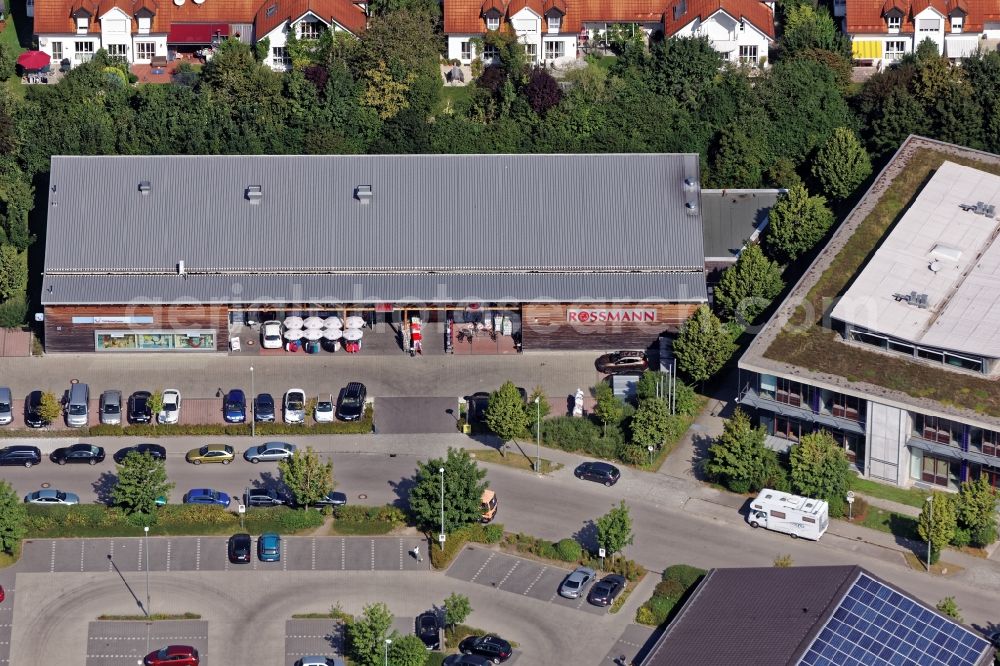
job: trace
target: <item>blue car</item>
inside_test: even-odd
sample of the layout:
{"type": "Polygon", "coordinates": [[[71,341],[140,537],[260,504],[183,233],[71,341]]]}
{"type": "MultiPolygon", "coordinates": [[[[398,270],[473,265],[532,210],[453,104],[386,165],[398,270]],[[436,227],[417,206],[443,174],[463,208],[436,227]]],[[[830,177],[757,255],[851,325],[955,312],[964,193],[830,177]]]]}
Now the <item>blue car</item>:
{"type": "Polygon", "coordinates": [[[264,533],[258,538],[257,547],[258,558],[262,561],[267,562],[275,562],[280,561],[281,551],[281,543],[280,536],[275,533],[264,533]]]}
{"type": "Polygon", "coordinates": [[[184,503],[195,504],[200,504],[219,505],[227,508],[232,500],[226,493],[210,489],[192,489],[184,496],[184,503]]]}
{"type": "Polygon", "coordinates": [[[225,395],[223,409],[225,421],[231,423],[243,423],[246,419],[246,398],[244,392],[240,389],[232,389],[225,395]]]}

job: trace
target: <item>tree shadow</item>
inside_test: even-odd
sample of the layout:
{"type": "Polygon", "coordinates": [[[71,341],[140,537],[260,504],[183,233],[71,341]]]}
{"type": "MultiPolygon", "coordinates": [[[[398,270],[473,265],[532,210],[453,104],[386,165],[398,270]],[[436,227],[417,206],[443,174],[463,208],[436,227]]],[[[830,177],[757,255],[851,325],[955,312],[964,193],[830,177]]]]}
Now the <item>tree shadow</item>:
{"type": "MultiPolygon", "coordinates": [[[[254,489],[263,489],[275,492],[277,495],[281,496],[287,493],[287,487],[280,477],[280,473],[276,476],[275,472],[268,471],[260,474],[258,479],[253,480],[247,487],[254,489]]],[[[241,489],[239,495],[242,496],[244,490],[241,489]]]]}
{"type": "Polygon", "coordinates": [[[324,638],[328,643],[331,649],[338,654],[343,654],[346,646],[346,626],[343,621],[339,620],[334,621],[335,626],[324,638]]]}
{"type": "Polygon", "coordinates": [[[409,496],[410,492],[416,485],[416,479],[413,477],[408,477],[395,481],[392,480],[386,481],[397,497],[392,503],[394,506],[407,511],[409,507],[409,496]]]}
{"type": "Polygon", "coordinates": [[[691,471],[695,478],[700,481],[710,481],[708,475],[705,471],[704,467],[709,455],[708,451],[710,446],[714,443],[715,438],[702,434],[692,434],[692,440],[691,471]]]}
{"type": "Polygon", "coordinates": [[[992,622],[984,624],[970,623],[972,627],[983,634],[987,639],[994,634],[998,634],[997,638],[994,641],[994,647],[998,647],[996,643],[1000,642],[1000,622],[992,622]]]}
{"type": "Polygon", "coordinates": [[[118,475],[110,471],[104,471],[92,485],[93,490],[97,496],[97,502],[103,504],[108,505],[112,505],[112,492],[118,482],[118,475]]]}
{"type": "Polygon", "coordinates": [[[598,549],[598,534],[596,525],[593,520],[587,520],[580,529],[575,532],[572,536],[585,550],[596,553],[598,549]]]}

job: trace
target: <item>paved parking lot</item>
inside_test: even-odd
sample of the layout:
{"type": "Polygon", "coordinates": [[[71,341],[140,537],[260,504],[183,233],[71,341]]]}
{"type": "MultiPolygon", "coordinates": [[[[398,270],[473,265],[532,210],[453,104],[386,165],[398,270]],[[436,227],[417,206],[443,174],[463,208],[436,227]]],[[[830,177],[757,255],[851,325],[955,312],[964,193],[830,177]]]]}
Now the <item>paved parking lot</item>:
{"type": "Polygon", "coordinates": [[[340,621],[329,619],[292,619],[285,622],[285,666],[292,666],[303,656],[317,655],[332,656],[344,656],[344,627],[340,621]]]}
{"type": "Polygon", "coordinates": [[[206,666],[211,663],[208,657],[208,623],[204,621],[182,620],[184,621],[159,621],[148,624],[143,622],[94,621],[88,624],[88,641],[86,666],[133,666],[147,654],[147,644],[150,652],[170,644],[191,645],[197,649],[201,658],[201,663],[206,666]]]}
{"type": "Polygon", "coordinates": [[[379,398],[376,403],[375,422],[377,432],[381,434],[424,434],[453,433],[457,431],[458,406],[456,397],[394,397],[379,398]],[[454,414],[448,413],[449,408],[454,414]]]}
{"type": "MultiPolygon", "coordinates": [[[[145,571],[147,558],[150,571],[220,571],[234,569],[264,569],[278,571],[338,570],[364,571],[381,570],[425,571],[430,569],[429,557],[419,562],[408,553],[418,544],[425,550],[426,540],[416,537],[282,537],[282,559],[278,562],[261,562],[254,556],[250,564],[229,564],[227,552],[227,537],[156,537],[148,539],[149,553],[144,552],[144,538],[88,539],[38,539],[25,541],[20,570],[24,572],[93,572],[114,570],[109,555],[121,572],[145,571]]],[[[0,608],[8,606],[6,601],[0,608]]]]}
{"type": "Polygon", "coordinates": [[[617,665],[623,663],[629,664],[638,662],[639,655],[645,653],[645,646],[656,630],[655,628],[634,624],[629,624],[601,662],[599,662],[599,666],[617,665]],[[615,660],[624,655],[626,660],[615,660]]]}
{"type": "Polygon", "coordinates": [[[3,575],[4,572],[0,571],[0,585],[2,585],[5,591],[5,600],[0,603],[0,665],[4,665],[9,664],[9,658],[11,643],[14,596],[14,575],[3,575]]]}
{"type": "Polygon", "coordinates": [[[446,573],[448,577],[475,583],[507,592],[526,596],[597,615],[604,615],[607,609],[587,604],[584,593],[579,599],[567,599],[558,595],[558,588],[570,570],[469,545],[455,560],[446,573]]]}

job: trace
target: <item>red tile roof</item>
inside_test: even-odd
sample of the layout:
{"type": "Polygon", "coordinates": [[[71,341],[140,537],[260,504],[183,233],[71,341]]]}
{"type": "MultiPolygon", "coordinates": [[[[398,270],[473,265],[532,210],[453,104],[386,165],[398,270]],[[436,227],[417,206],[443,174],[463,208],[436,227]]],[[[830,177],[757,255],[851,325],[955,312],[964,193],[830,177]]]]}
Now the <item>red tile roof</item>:
{"type": "Polygon", "coordinates": [[[295,21],[310,12],[328,23],[335,22],[356,35],[363,31],[366,25],[366,16],[360,8],[349,0],[266,0],[258,11],[255,19],[256,35],[261,38],[285,21],[295,21]],[[268,12],[272,6],[277,8],[268,17],[268,12]]]}
{"type": "Polygon", "coordinates": [[[543,13],[542,5],[540,0],[510,0],[508,6],[507,13],[508,17],[512,17],[523,9],[528,8],[536,14],[542,17],[543,13]]]}
{"type": "Polygon", "coordinates": [[[758,29],[773,40],[775,33],[773,12],[769,7],[759,0],[686,0],[686,11],[675,20],[673,8],[684,0],[671,0],[665,12],[665,33],[668,37],[673,35],[697,17],[703,22],[718,11],[723,11],[735,19],[745,21],[758,29]]]}
{"type": "MultiPolygon", "coordinates": [[[[846,18],[847,32],[851,34],[888,34],[886,15],[891,9],[897,9],[902,15],[900,33],[911,35],[914,31],[914,17],[929,7],[946,17],[959,13],[964,13],[963,33],[982,32],[984,23],[1000,20],[1000,2],[996,0],[847,0],[846,18]]],[[[950,21],[945,20],[945,32],[951,32],[950,21]]]]}

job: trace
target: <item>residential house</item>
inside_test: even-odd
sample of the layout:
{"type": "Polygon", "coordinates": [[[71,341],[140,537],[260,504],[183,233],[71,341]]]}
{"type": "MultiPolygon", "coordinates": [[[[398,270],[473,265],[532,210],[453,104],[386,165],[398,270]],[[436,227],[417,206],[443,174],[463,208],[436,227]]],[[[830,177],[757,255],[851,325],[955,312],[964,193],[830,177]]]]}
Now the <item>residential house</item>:
{"type": "MultiPolygon", "coordinates": [[[[284,36],[291,26],[307,37],[317,33],[311,26],[348,30],[354,35],[365,27],[364,7],[345,0],[115,0],[36,0],[34,11],[34,30],[41,50],[49,54],[55,63],[68,58],[73,65],[90,60],[99,49],[130,63],[149,64],[154,58],[166,60],[179,53],[198,52],[231,37],[250,44],[265,36],[284,47],[284,36]]],[[[267,63],[280,69],[286,68],[283,50],[277,60],[271,55],[267,63]]]]}
{"type": "Polygon", "coordinates": [[[971,0],[845,0],[844,4],[835,6],[835,11],[844,17],[845,32],[851,37],[853,58],[879,66],[889,65],[899,60],[907,53],[914,51],[921,42],[929,38],[936,46],[939,53],[956,62],[976,52],[977,48],[995,50],[1000,40],[1000,2],[993,0],[986,2],[971,0]]]}
{"type": "Polygon", "coordinates": [[[607,2],[603,0],[444,0],[444,31],[448,39],[448,58],[467,64],[478,58],[489,64],[497,55],[488,45],[477,46],[488,31],[511,30],[523,45],[530,61],[540,65],[564,66],[573,62],[588,47],[602,44],[614,25],[647,39],[654,34],[693,36],[706,35],[728,59],[757,64],[766,56],[774,35],[773,5],[756,0],[638,0],[607,2]]]}

